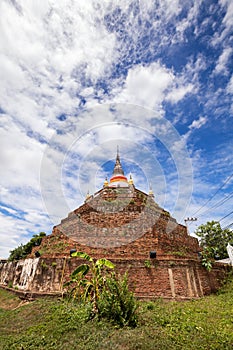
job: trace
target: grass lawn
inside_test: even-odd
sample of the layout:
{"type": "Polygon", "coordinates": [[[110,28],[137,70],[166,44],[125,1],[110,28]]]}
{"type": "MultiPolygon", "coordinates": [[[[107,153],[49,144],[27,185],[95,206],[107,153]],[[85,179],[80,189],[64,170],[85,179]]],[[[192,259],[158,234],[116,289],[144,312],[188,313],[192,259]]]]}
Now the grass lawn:
{"type": "Polygon", "coordinates": [[[199,300],[184,302],[165,302],[161,300],[154,302],[140,302],[138,311],[139,315],[139,325],[135,328],[118,328],[106,321],[87,321],[86,308],[69,303],[65,300],[39,299],[32,302],[23,304],[16,296],[0,288],[0,350],[11,350],[36,349],[57,350],[62,349],[113,350],[151,350],[162,349],[177,350],[181,349],[204,350],[233,350],[233,279],[216,295],[212,295],[199,300]]]}

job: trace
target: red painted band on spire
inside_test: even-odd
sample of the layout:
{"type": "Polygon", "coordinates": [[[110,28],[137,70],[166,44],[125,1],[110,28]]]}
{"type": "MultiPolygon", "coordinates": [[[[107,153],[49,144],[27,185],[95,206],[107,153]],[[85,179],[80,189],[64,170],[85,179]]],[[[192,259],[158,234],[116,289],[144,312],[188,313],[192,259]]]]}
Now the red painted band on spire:
{"type": "Polygon", "coordinates": [[[118,175],[120,176],[115,176],[110,179],[110,183],[113,182],[120,181],[124,181],[128,182],[127,178],[124,176],[122,176],[118,175]]]}

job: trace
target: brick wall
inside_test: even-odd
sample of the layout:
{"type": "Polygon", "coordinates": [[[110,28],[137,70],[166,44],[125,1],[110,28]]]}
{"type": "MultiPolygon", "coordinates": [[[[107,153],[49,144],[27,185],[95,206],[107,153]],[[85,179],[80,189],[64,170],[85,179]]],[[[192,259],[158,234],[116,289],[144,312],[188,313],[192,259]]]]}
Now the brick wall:
{"type": "MultiPolygon", "coordinates": [[[[111,259],[115,266],[115,270],[121,274],[128,273],[129,285],[137,297],[143,299],[154,299],[160,297],[170,299],[188,299],[197,298],[215,291],[219,288],[228,271],[227,267],[216,264],[211,272],[207,272],[200,263],[192,260],[181,260],[177,261],[165,260],[153,260],[150,267],[146,267],[144,260],[136,259],[129,260],[111,259]]],[[[80,259],[67,257],[65,258],[50,258],[28,259],[13,263],[0,263],[0,284],[6,286],[10,284],[20,290],[41,293],[62,292],[64,282],[68,280],[69,276],[74,269],[84,261],[80,259]],[[24,274],[26,269],[27,275],[24,274]]]]}

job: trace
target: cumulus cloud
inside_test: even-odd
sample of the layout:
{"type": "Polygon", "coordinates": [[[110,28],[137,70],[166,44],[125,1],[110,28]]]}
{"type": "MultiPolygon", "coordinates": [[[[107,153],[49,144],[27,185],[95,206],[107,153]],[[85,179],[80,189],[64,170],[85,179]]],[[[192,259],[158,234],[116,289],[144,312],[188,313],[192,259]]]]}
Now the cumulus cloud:
{"type": "Polygon", "coordinates": [[[203,116],[200,116],[199,119],[193,121],[191,125],[190,124],[189,129],[198,129],[202,127],[202,126],[206,124],[208,118],[203,116]]]}
{"type": "Polygon", "coordinates": [[[187,76],[186,71],[187,67],[182,74],[176,76],[172,70],[168,69],[159,62],[155,62],[147,66],[137,66],[129,70],[125,82],[124,86],[114,100],[118,102],[132,103],[152,109],[158,112],[158,116],[163,116],[162,102],[166,100],[174,104],[183,99],[187,94],[196,92],[198,88],[195,80],[195,76],[202,67],[193,68],[193,74],[191,74],[191,70],[189,66],[189,73],[190,77],[187,76]]]}
{"type": "Polygon", "coordinates": [[[129,70],[126,78],[124,87],[116,98],[117,102],[133,103],[134,104],[139,105],[157,110],[160,108],[164,97],[165,91],[171,84],[174,78],[171,72],[160,64],[159,61],[148,66],[137,66],[129,70]]]}

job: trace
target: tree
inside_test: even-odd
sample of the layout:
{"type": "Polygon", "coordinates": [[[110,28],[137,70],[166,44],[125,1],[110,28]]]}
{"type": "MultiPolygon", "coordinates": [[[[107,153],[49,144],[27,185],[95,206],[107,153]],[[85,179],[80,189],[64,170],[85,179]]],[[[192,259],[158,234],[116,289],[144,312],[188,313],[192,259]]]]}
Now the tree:
{"type": "Polygon", "coordinates": [[[38,234],[34,234],[30,241],[24,245],[21,244],[21,245],[11,251],[10,250],[10,255],[8,259],[9,261],[13,261],[23,259],[27,257],[31,252],[33,247],[35,246],[39,246],[41,243],[43,237],[47,235],[46,234],[45,232],[41,232],[38,234]]]}
{"type": "Polygon", "coordinates": [[[99,259],[95,261],[88,254],[81,252],[76,252],[72,254],[72,257],[78,257],[84,259],[90,263],[88,264],[83,264],[78,266],[73,272],[70,277],[70,281],[65,284],[65,286],[73,285],[71,292],[74,298],[77,298],[85,302],[88,301],[92,304],[92,313],[93,317],[99,313],[98,303],[102,289],[103,289],[105,280],[105,276],[103,272],[104,268],[114,268],[114,264],[110,261],[106,259],[99,259]],[[87,274],[89,274],[89,278],[87,278],[87,274]]]}
{"type": "Polygon", "coordinates": [[[89,312],[89,320],[96,316],[100,319],[105,318],[121,327],[125,326],[136,327],[138,318],[136,313],[138,306],[138,304],[133,294],[129,289],[127,275],[122,276],[118,276],[105,269],[114,269],[114,264],[110,261],[106,259],[101,259],[95,260],[85,253],[81,252],[74,252],[71,257],[77,257],[85,259],[88,263],[80,265],[74,270],[70,276],[70,279],[64,286],[70,287],[70,295],[77,300],[91,305],[91,309],[89,312]]]}
{"type": "Polygon", "coordinates": [[[195,232],[195,233],[200,239],[200,245],[203,249],[202,254],[202,259],[203,265],[210,269],[212,266],[211,259],[223,259],[228,257],[227,249],[226,248],[228,243],[233,244],[233,231],[229,229],[222,229],[219,222],[215,221],[211,221],[199,226],[195,232]]]}

